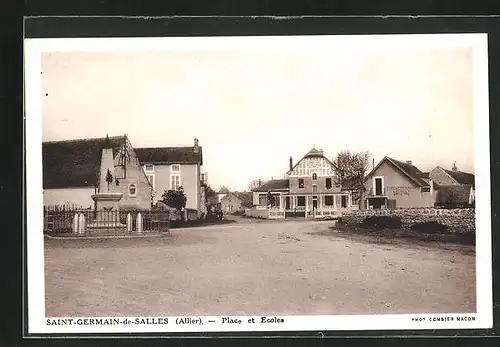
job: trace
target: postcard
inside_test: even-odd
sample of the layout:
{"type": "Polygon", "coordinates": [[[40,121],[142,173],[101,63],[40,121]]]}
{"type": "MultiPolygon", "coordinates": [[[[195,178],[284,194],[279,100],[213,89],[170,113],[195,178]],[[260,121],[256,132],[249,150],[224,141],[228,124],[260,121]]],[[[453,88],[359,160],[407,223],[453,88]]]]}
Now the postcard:
{"type": "Polygon", "coordinates": [[[28,330],[30,334],[135,333],[374,330],[469,329],[492,327],[492,297],[487,34],[429,34],[421,35],[347,35],[25,39],[25,120],[27,219],[26,242],[28,330]]]}

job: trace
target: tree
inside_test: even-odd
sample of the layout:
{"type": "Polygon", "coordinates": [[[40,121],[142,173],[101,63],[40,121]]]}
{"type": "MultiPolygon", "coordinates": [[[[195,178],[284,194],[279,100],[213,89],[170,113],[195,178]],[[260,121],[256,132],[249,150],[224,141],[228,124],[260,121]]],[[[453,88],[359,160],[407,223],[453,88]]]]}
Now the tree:
{"type": "Polygon", "coordinates": [[[343,187],[347,187],[352,190],[357,191],[359,198],[359,207],[362,211],[364,208],[363,200],[365,190],[364,183],[365,176],[369,168],[369,162],[370,156],[369,152],[365,151],[355,153],[348,150],[344,150],[338,154],[333,163],[335,171],[335,182],[343,187]]]}
{"type": "Polygon", "coordinates": [[[249,183],[248,188],[251,192],[254,189],[259,187],[267,182],[267,181],[259,179],[255,179],[257,180],[253,180],[249,183]]]}
{"type": "Polygon", "coordinates": [[[162,202],[168,206],[175,208],[178,212],[182,211],[185,207],[186,206],[187,198],[182,187],[178,187],[177,190],[167,190],[163,193],[162,198],[162,202]]]}
{"type": "Polygon", "coordinates": [[[205,202],[208,202],[210,198],[212,198],[216,196],[217,195],[215,191],[214,191],[208,184],[205,189],[205,202]]]}
{"type": "Polygon", "coordinates": [[[276,203],[276,199],[274,195],[269,191],[267,194],[267,204],[271,206],[272,207],[274,207],[276,203]]]}

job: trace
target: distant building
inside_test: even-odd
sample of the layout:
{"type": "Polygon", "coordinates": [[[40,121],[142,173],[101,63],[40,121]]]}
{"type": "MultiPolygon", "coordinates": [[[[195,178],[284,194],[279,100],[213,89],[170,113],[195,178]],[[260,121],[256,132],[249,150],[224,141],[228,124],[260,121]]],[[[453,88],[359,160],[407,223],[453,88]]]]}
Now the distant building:
{"type": "Polygon", "coordinates": [[[435,183],[438,190],[438,193],[436,197],[436,204],[441,205],[463,205],[472,204],[475,199],[475,178],[474,174],[461,171],[460,172],[455,164],[450,171],[439,166],[438,166],[426,174],[435,183]]]}
{"type": "Polygon", "coordinates": [[[273,179],[258,187],[253,190],[253,204],[261,207],[269,206],[269,198],[272,197],[273,203],[271,207],[283,211],[285,216],[312,217],[321,217],[339,215],[342,210],[353,209],[351,191],[344,189],[339,185],[335,183],[333,163],[325,157],[323,151],[312,147],[294,166],[292,157],[289,158],[289,168],[286,179],[273,179]]]}
{"type": "Polygon", "coordinates": [[[434,205],[436,194],[434,190],[435,184],[428,177],[409,161],[404,162],[385,156],[365,178],[365,201],[367,209],[385,209],[421,207],[430,207],[434,205]]]}
{"type": "Polygon", "coordinates": [[[220,206],[222,210],[225,214],[229,214],[237,212],[244,212],[246,208],[252,207],[252,192],[228,192],[223,195],[220,201],[220,206]]]}

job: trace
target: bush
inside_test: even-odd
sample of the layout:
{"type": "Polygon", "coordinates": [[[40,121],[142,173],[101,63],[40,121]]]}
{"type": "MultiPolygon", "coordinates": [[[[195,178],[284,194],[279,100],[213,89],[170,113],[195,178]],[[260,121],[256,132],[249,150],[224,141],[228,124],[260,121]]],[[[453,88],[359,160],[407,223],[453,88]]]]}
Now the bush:
{"type": "Polygon", "coordinates": [[[427,222],[423,222],[414,224],[409,228],[413,231],[415,231],[428,234],[449,234],[448,230],[448,226],[447,226],[436,221],[431,221],[427,222]]]}
{"type": "Polygon", "coordinates": [[[402,225],[401,222],[401,218],[397,216],[367,216],[363,221],[361,226],[378,229],[400,229],[402,225]]]}

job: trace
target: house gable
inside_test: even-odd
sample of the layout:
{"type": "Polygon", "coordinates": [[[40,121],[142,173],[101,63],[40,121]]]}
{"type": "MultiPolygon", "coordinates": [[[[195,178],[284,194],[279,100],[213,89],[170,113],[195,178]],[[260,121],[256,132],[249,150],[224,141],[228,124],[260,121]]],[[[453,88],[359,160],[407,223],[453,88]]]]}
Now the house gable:
{"type": "Polygon", "coordinates": [[[372,192],[374,183],[373,182],[373,178],[381,177],[383,181],[383,189],[385,190],[389,187],[402,187],[415,188],[419,187],[419,185],[388,160],[385,160],[379,164],[365,179],[365,187],[367,191],[372,192]]]}
{"type": "Polygon", "coordinates": [[[471,185],[475,189],[475,176],[469,173],[458,171],[447,170],[439,166],[438,166],[432,170],[429,175],[437,184],[442,185],[455,185],[462,184],[471,185]]]}
{"type": "Polygon", "coordinates": [[[429,183],[424,179],[425,174],[412,164],[406,163],[401,162],[392,158],[385,156],[369,174],[365,176],[365,184],[370,179],[377,175],[377,170],[383,165],[389,165],[391,166],[405,176],[415,184],[420,187],[428,187],[429,183]]]}
{"type": "Polygon", "coordinates": [[[334,173],[334,167],[333,163],[324,156],[322,150],[318,150],[315,148],[313,148],[290,169],[287,173],[290,177],[312,176],[315,172],[319,176],[332,176],[334,173]]]}

